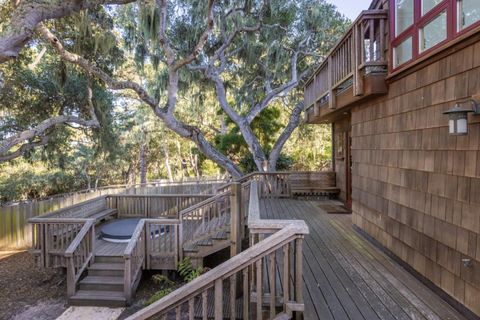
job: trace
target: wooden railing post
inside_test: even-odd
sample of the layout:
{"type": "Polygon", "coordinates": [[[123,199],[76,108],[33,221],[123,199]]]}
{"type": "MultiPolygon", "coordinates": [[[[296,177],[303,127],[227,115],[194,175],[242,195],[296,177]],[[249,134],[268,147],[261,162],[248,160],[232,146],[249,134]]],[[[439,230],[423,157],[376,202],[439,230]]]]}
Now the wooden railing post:
{"type": "Polygon", "coordinates": [[[237,182],[231,183],[230,216],[230,226],[231,246],[230,253],[231,257],[235,256],[241,252],[241,225],[242,221],[241,214],[241,184],[237,182]]]}
{"type": "MultiPolygon", "coordinates": [[[[295,302],[298,304],[303,304],[303,293],[302,289],[303,281],[302,277],[303,275],[303,253],[302,255],[303,239],[299,238],[295,240],[295,285],[294,283],[295,289],[295,302]]],[[[296,316],[296,320],[302,320],[302,315],[297,311],[296,316]]]]}
{"type": "Polygon", "coordinates": [[[74,261],[73,257],[68,257],[70,258],[67,258],[67,295],[68,297],[72,297],[75,293],[76,289],[75,272],[75,268],[74,261]]]}
{"type": "MultiPolygon", "coordinates": [[[[90,252],[94,253],[95,251],[95,235],[96,237],[95,230],[95,224],[92,224],[90,231],[90,252]]],[[[95,255],[93,254],[91,259],[91,263],[94,263],[94,259],[95,255]]]]}
{"type": "Polygon", "coordinates": [[[336,97],[333,88],[334,83],[333,76],[334,71],[333,64],[332,56],[330,55],[328,58],[328,80],[329,104],[329,108],[334,109],[336,106],[336,97]]]}
{"type": "Polygon", "coordinates": [[[131,290],[131,256],[125,256],[124,259],[125,263],[124,272],[124,295],[128,302],[129,301],[130,301],[132,293],[131,290]]]}

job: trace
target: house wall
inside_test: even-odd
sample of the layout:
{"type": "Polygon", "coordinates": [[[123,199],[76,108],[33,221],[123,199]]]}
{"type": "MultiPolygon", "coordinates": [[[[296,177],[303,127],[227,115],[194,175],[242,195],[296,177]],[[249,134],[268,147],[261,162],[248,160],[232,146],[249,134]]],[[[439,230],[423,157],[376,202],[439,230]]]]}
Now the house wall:
{"type": "MultiPolygon", "coordinates": [[[[480,314],[480,116],[471,116],[468,136],[449,136],[448,131],[448,117],[441,113],[453,106],[456,101],[480,94],[480,38],[470,45],[457,50],[435,62],[420,68],[413,73],[390,81],[388,94],[356,106],[352,110],[351,125],[352,129],[353,181],[353,222],[417,271],[475,313],[480,314]],[[462,258],[472,259],[470,268],[463,265],[462,258]]],[[[343,170],[341,161],[337,161],[337,177],[341,188],[343,170]]]]}
{"type": "Polygon", "coordinates": [[[347,154],[345,136],[346,136],[346,132],[350,130],[350,117],[334,122],[333,127],[334,150],[333,155],[335,158],[336,185],[340,190],[339,199],[345,202],[346,200],[346,176],[345,172],[346,168],[346,158],[347,154]]]}

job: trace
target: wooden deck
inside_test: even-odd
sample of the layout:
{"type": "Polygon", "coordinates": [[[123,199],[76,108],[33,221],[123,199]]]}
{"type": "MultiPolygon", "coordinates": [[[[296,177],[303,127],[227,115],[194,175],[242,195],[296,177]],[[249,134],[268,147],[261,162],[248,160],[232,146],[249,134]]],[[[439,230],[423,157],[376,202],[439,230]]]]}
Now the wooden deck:
{"type": "Polygon", "coordinates": [[[318,207],[319,201],[312,201],[288,199],[261,199],[262,218],[275,219],[303,219],[308,224],[310,231],[303,248],[304,262],[303,275],[304,283],[305,319],[349,319],[353,320],[362,319],[372,320],[379,319],[405,320],[410,319],[433,319],[466,319],[438,296],[390,258],[363,238],[352,227],[350,214],[328,214],[318,207]]]}
{"type": "Polygon", "coordinates": [[[123,257],[124,252],[127,246],[127,243],[116,243],[108,242],[102,239],[97,238],[95,242],[95,248],[94,252],[96,256],[121,256],[123,257]]]}

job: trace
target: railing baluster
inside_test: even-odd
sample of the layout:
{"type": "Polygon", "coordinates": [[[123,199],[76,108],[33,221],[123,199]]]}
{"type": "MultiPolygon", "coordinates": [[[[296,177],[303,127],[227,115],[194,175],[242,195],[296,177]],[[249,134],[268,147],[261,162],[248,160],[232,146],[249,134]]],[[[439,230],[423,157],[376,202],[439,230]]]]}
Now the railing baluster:
{"type": "Polygon", "coordinates": [[[290,299],[289,294],[289,285],[290,281],[289,270],[289,244],[287,244],[283,246],[283,279],[282,283],[283,295],[283,311],[286,312],[286,307],[287,303],[290,299]]]}
{"type": "Polygon", "coordinates": [[[194,320],[194,315],[195,317],[194,310],[194,304],[195,298],[192,298],[188,300],[188,308],[189,308],[188,312],[189,320],[194,320]]]}
{"type": "Polygon", "coordinates": [[[215,320],[223,320],[223,280],[221,279],[217,279],[216,281],[215,279],[214,291],[214,295],[215,299],[214,303],[215,313],[215,320]]]}
{"type": "Polygon", "coordinates": [[[181,305],[179,306],[177,306],[176,309],[176,320],[181,320],[181,305]]]}
{"type": "Polygon", "coordinates": [[[202,319],[204,320],[208,320],[208,289],[207,289],[202,292],[202,319]]]}
{"type": "Polygon", "coordinates": [[[237,275],[235,274],[229,278],[230,286],[230,319],[236,319],[236,285],[237,275]]]}
{"type": "Polygon", "coordinates": [[[263,290],[262,292],[263,285],[262,281],[263,281],[262,275],[263,271],[262,263],[262,259],[259,259],[256,263],[256,316],[257,320],[262,320],[263,317],[262,312],[262,306],[263,290]]]}
{"type": "Polygon", "coordinates": [[[248,319],[250,318],[249,311],[250,298],[249,277],[249,269],[248,267],[243,270],[243,317],[244,319],[248,319]]]}
{"type": "Polygon", "coordinates": [[[269,255],[269,271],[270,293],[270,317],[271,319],[275,316],[276,312],[275,308],[276,306],[276,266],[275,255],[275,251],[269,255]]]}

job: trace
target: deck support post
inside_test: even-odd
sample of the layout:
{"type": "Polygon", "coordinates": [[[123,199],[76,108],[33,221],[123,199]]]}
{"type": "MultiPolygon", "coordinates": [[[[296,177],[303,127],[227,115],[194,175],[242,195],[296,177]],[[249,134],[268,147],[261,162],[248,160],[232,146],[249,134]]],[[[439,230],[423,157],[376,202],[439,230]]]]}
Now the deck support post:
{"type": "Polygon", "coordinates": [[[230,256],[233,257],[241,252],[241,198],[241,183],[235,182],[231,184],[230,214],[231,212],[230,225],[230,235],[231,239],[230,256]]]}

